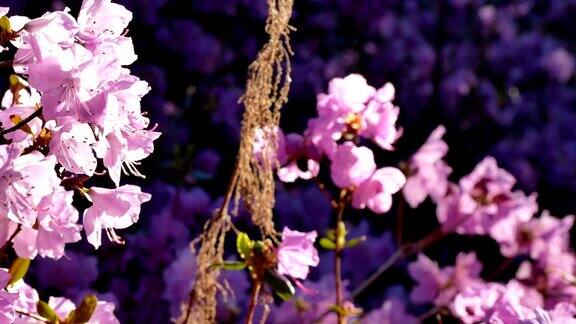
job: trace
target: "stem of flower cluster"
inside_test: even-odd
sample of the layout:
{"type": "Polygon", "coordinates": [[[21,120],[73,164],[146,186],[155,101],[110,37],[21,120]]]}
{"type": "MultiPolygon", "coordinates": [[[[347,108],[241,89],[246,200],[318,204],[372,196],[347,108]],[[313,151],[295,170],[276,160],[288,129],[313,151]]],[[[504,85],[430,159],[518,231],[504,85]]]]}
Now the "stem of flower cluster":
{"type": "Polygon", "coordinates": [[[254,283],[253,289],[252,289],[248,312],[246,319],[246,324],[252,324],[257,304],[258,304],[258,299],[261,288],[261,282],[257,279],[254,283]]]}
{"type": "Polygon", "coordinates": [[[336,299],[336,303],[338,319],[338,324],[342,324],[346,323],[346,316],[343,311],[343,302],[342,275],[342,271],[341,267],[342,263],[342,252],[345,242],[345,233],[340,232],[344,229],[343,216],[346,203],[347,190],[342,190],[340,194],[340,198],[338,203],[337,220],[335,234],[336,238],[335,257],[335,279],[336,299]]]}
{"type": "Polygon", "coordinates": [[[467,221],[472,214],[470,214],[463,217],[453,224],[451,228],[446,230],[441,227],[432,232],[425,237],[415,242],[402,244],[396,252],[369,277],[360,284],[351,294],[351,299],[354,299],[376,280],[385,272],[399,260],[412,254],[420,252],[427,247],[439,241],[454,231],[458,226],[467,221]]]}
{"type": "Polygon", "coordinates": [[[50,323],[48,320],[40,316],[33,314],[31,314],[25,311],[22,311],[17,309],[16,308],[15,313],[34,319],[43,323],[50,323]]]}
{"type": "Polygon", "coordinates": [[[399,260],[403,258],[419,252],[425,248],[445,237],[448,233],[443,232],[440,228],[418,241],[411,243],[407,243],[401,246],[393,255],[388,258],[386,262],[379,267],[372,275],[365,280],[352,292],[351,297],[353,299],[361,293],[391,267],[399,260]]]}
{"type": "Polygon", "coordinates": [[[0,61],[0,68],[12,68],[13,64],[13,61],[11,60],[2,60],[4,61],[0,61]]]}
{"type": "Polygon", "coordinates": [[[6,249],[12,241],[21,230],[23,225],[19,224],[15,231],[11,235],[4,245],[0,248],[0,256],[1,256],[5,255],[5,251],[6,249]]]}
{"type": "Polygon", "coordinates": [[[399,202],[397,212],[396,236],[397,240],[397,245],[400,246],[403,242],[403,234],[404,218],[405,202],[403,196],[404,195],[399,195],[399,202]]]}

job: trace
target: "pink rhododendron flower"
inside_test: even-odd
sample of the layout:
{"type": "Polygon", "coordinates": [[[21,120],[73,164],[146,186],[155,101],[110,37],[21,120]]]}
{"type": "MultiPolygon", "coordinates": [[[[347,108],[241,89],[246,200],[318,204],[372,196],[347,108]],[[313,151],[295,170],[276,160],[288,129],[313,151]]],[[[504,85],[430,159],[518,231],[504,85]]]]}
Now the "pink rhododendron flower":
{"type": "Polygon", "coordinates": [[[542,306],[542,297],[536,290],[522,285],[515,281],[511,281],[506,286],[498,283],[478,283],[467,287],[455,297],[454,302],[451,306],[452,313],[465,323],[485,322],[492,323],[510,323],[525,319],[519,312],[526,309],[535,309],[542,306]]]}
{"type": "Polygon", "coordinates": [[[277,172],[279,179],[284,182],[293,182],[298,179],[308,180],[318,175],[320,166],[318,161],[319,157],[315,149],[306,143],[305,138],[298,134],[292,133],[285,136],[284,147],[280,147],[279,149],[284,151],[282,155],[281,166],[277,172]]]}
{"type": "Polygon", "coordinates": [[[400,135],[400,131],[396,129],[395,124],[400,110],[391,103],[394,97],[394,89],[391,84],[387,84],[382,88],[377,90],[367,84],[366,80],[361,75],[352,74],[344,78],[336,78],[330,81],[328,94],[319,94],[317,102],[318,117],[310,120],[305,135],[320,151],[330,157],[335,152],[339,140],[349,140],[359,136],[371,139],[384,149],[391,150],[393,144],[400,135]]]}
{"type": "Polygon", "coordinates": [[[314,231],[306,233],[291,230],[285,226],[282,233],[282,240],[277,249],[278,265],[278,269],[279,273],[298,279],[305,279],[308,275],[310,266],[317,266],[319,262],[318,252],[313,245],[318,234],[314,231]]]}
{"type": "MultiPolygon", "coordinates": [[[[5,323],[11,323],[15,320],[16,316],[14,306],[14,304],[19,295],[2,289],[0,291],[0,322],[5,323]]],[[[0,268],[0,287],[6,287],[11,277],[7,270],[0,268]]]]}
{"type": "Polygon", "coordinates": [[[446,154],[448,150],[448,145],[441,139],[445,132],[444,126],[438,126],[431,134],[426,142],[411,158],[409,164],[408,178],[403,189],[404,196],[409,205],[413,208],[417,207],[428,195],[436,202],[446,195],[448,188],[448,177],[452,170],[442,159],[446,154]]]}
{"type": "Polygon", "coordinates": [[[535,262],[526,261],[521,264],[516,274],[516,279],[529,286],[535,286],[547,297],[546,302],[546,307],[552,307],[558,303],[567,302],[571,302],[576,299],[576,287],[572,283],[575,279],[573,274],[576,267],[576,258],[572,252],[568,251],[562,251],[558,253],[550,253],[542,254],[535,262]]]}
{"type": "Polygon", "coordinates": [[[132,13],[123,6],[119,4],[113,3],[109,0],[84,0],[81,7],[78,17],[78,23],[80,27],[79,38],[87,42],[93,42],[102,41],[108,39],[114,39],[120,37],[132,19],[132,13]]]}
{"type": "Polygon", "coordinates": [[[357,186],[361,183],[370,178],[376,169],[373,152],[368,147],[358,147],[349,142],[338,146],[332,156],[331,173],[334,184],[341,188],[348,188],[353,186],[357,186]]]}
{"type": "Polygon", "coordinates": [[[50,143],[50,150],[57,158],[59,163],[67,170],[73,173],[92,176],[96,170],[97,162],[96,158],[92,149],[92,145],[96,141],[91,127],[87,124],[79,123],[72,119],[67,119],[69,120],[56,129],[52,130],[52,139],[50,143]]]}
{"type": "Polygon", "coordinates": [[[451,193],[438,203],[437,212],[438,219],[447,230],[454,230],[461,234],[488,234],[494,226],[512,216],[519,221],[528,221],[538,209],[535,195],[527,197],[520,191],[512,191],[515,181],[512,175],[498,167],[495,160],[491,157],[487,157],[476,166],[472,173],[461,179],[458,187],[451,188],[451,193]]]}
{"type": "Polygon", "coordinates": [[[52,193],[55,187],[59,185],[59,180],[54,170],[56,159],[52,156],[45,157],[36,151],[20,156],[20,151],[16,146],[0,145],[0,188],[4,188],[0,192],[0,214],[4,214],[12,221],[31,228],[36,223],[36,209],[42,198],[52,193]]]}
{"type": "Polygon", "coordinates": [[[278,178],[284,182],[293,182],[300,178],[306,180],[313,178],[319,173],[319,153],[307,143],[305,138],[298,134],[293,133],[285,135],[280,128],[276,128],[272,133],[266,129],[256,129],[253,144],[253,153],[258,161],[262,162],[265,159],[272,163],[272,167],[276,167],[275,163],[278,162],[280,166],[277,171],[278,178]],[[275,139],[276,152],[263,152],[267,140],[275,139]]]}
{"type": "MultiPolygon", "coordinates": [[[[37,291],[22,280],[17,281],[6,288],[6,291],[16,296],[16,299],[13,300],[12,309],[31,314],[36,314],[36,307],[39,300],[39,295],[37,291]]],[[[16,318],[14,323],[30,323],[30,317],[20,314],[16,313],[16,318]]]]}
{"type": "MultiPolygon", "coordinates": [[[[39,118],[33,118],[26,126],[9,133],[4,136],[7,140],[11,140],[11,145],[17,146],[21,151],[33,144],[33,140],[40,130],[42,126],[42,120],[39,118]]],[[[22,105],[19,104],[7,107],[6,109],[0,111],[0,124],[6,129],[16,125],[17,122],[33,114],[36,109],[32,106],[22,105]]]]}
{"type": "Polygon", "coordinates": [[[359,209],[368,208],[375,213],[385,213],[392,207],[392,195],[400,190],[407,180],[400,170],[392,167],[383,167],[383,168],[376,170],[371,177],[360,184],[353,194],[352,206],[359,209]]]}
{"type": "Polygon", "coordinates": [[[282,130],[278,127],[271,129],[267,128],[259,128],[255,130],[254,138],[252,144],[254,157],[261,163],[265,162],[270,163],[273,167],[276,162],[280,163],[286,159],[285,154],[285,136],[282,130]],[[264,151],[269,140],[273,145],[269,145],[268,148],[277,150],[264,151]]]}
{"type": "Polygon", "coordinates": [[[408,266],[408,270],[411,276],[417,283],[410,296],[412,302],[420,304],[423,303],[433,303],[438,306],[447,306],[452,303],[454,296],[467,287],[480,282],[479,276],[482,265],[478,262],[474,253],[459,253],[456,259],[455,266],[440,269],[436,263],[423,254],[419,254],[417,261],[412,263],[408,266]]]}
{"type": "Polygon", "coordinates": [[[369,149],[365,147],[357,147],[352,142],[347,142],[338,146],[331,158],[331,173],[333,182],[341,188],[350,189],[354,189],[353,196],[352,206],[359,209],[368,208],[377,213],[384,213],[390,209],[392,204],[392,199],[391,195],[399,191],[405,183],[406,179],[402,172],[395,168],[390,167],[386,167],[376,170],[373,152],[369,149]]]}
{"type": "Polygon", "coordinates": [[[520,254],[526,254],[535,260],[539,259],[545,254],[557,255],[569,248],[569,232],[574,222],[574,216],[572,215],[559,219],[550,215],[546,210],[540,218],[534,218],[523,223],[513,216],[500,222],[494,226],[490,232],[491,237],[495,239],[500,245],[500,249],[503,255],[510,257],[520,254]]]}
{"type": "Polygon", "coordinates": [[[84,229],[87,235],[87,239],[94,247],[98,248],[101,244],[101,233],[104,229],[112,241],[119,242],[120,240],[113,229],[123,229],[128,227],[133,224],[138,220],[142,203],[150,200],[151,194],[143,193],[139,187],[131,185],[125,185],[118,188],[110,189],[95,187],[90,188],[88,194],[92,201],[92,206],[85,210],[83,219],[84,229]]]}
{"type": "Polygon", "coordinates": [[[37,228],[23,227],[13,240],[15,250],[18,255],[23,258],[33,259],[38,254],[43,257],[49,257],[54,259],[58,259],[64,255],[64,250],[65,244],[75,242],[81,239],[80,231],[81,227],[77,224],[78,218],[78,212],[72,205],[73,193],[60,188],[50,195],[43,198],[38,206],[37,228]]]}
{"type": "Polygon", "coordinates": [[[485,284],[479,284],[468,287],[454,298],[454,302],[451,306],[452,313],[459,318],[462,322],[467,324],[481,321],[485,321],[492,312],[492,310],[501,299],[504,293],[505,289],[502,285],[495,283],[487,283],[485,284]]]}
{"type": "Polygon", "coordinates": [[[120,74],[120,64],[111,64],[108,57],[100,59],[83,46],[75,43],[72,47],[64,49],[58,48],[48,54],[36,54],[41,55],[36,63],[30,66],[29,73],[31,85],[42,93],[43,115],[49,119],[67,116],[73,117],[82,122],[86,122],[99,117],[96,115],[102,112],[99,101],[91,101],[102,91],[101,86],[108,81],[112,81],[120,74]]]}

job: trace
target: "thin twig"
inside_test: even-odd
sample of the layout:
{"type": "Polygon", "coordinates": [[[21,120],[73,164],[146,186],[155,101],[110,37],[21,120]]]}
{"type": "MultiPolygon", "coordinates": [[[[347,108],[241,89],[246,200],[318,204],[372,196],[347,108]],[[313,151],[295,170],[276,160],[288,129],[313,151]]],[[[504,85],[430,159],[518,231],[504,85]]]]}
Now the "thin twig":
{"type": "Polygon", "coordinates": [[[13,61],[11,60],[2,60],[4,61],[0,61],[0,68],[9,68],[13,67],[13,61]]]}
{"type": "Polygon", "coordinates": [[[341,232],[343,221],[343,217],[344,211],[346,204],[345,200],[347,195],[347,190],[342,190],[338,204],[337,220],[335,234],[336,238],[335,257],[335,278],[336,300],[337,312],[338,320],[338,324],[342,324],[346,323],[346,316],[342,313],[343,303],[342,274],[342,260],[343,240],[340,238],[345,234],[341,232]]]}
{"type": "Polygon", "coordinates": [[[42,322],[45,323],[50,323],[48,320],[40,316],[33,314],[28,313],[24,311],[16,309],[15,312],[18,314],[26,316],[42,322]]]}
{"type": "Polygon", "coordinates": [[[403,195],[399,195],[399,200],[397,214],[397,221],[396,232],[397,244],[398,246],[402,245],[403,241],[403,233],[405,206],[405,201],[403,197],[403,195]]]}
{"type": "Polygon", "coordinates": [[[403,244],[396,252],[369,277],[360,284],[351,294],[351,299],[355,298],[399,260],[403,258],[419,252],[442,239],[453,232],[459,226],[468,220],[472,214],[468,214],[463,217],[453,224],[451,228],[446,230],[440,227],[423,238],[415,242],[403,244]]]}
{"type": "Polygon", "coordinates": [[[40,116],[42,112],[42,107],[36,109],[33,113],[13,126],[7,129],[4,129],[0,131],[0,135],[5,135],[19,129],[35,118],[40,116]]]}
{"type": "Polygon", "coordinates": [[[353,299],[366,289],[366,288],[376,280],[386,271],[400,259],[403,257],[405,257],[403,248],[400,248],[383,264],[369,277],[365,280],[353,291],[351,295],[351,299],[353,299]]]}
{"type": "Polygon", "coordinates": [[[251,295],[248,311],[248,314],[246,320],[246,324],[252,324],[257,304],[258,304],[258,299],[261,287],[261,284],[259,280],[255,280],[251,295]]]}
{"type": "Polygon", "coordinates": [[[4,255],[5,250],[8,246],[9,244],[16,236],[21,230],[22,229],[22,225],[20,224],[19,223],[16,229],[8,239],[4,245],[0,248],[0,254],[4,255]]]}

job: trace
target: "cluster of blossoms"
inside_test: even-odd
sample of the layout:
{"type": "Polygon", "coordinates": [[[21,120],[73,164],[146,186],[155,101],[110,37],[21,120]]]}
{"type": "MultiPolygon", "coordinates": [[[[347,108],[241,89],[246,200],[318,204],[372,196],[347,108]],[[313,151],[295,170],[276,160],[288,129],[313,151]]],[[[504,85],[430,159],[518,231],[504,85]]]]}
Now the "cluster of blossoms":
{"type": "MultiPolygon", "coordinates": [[[[574,215],[559,219],[544,211],[540,217],[533,217],[539,211],[536,194],[528,195],[514,188],[516,180],[511,174],[500,168],[494,158],[488,157],[479,162],[472,172],[453,184],[449,179],[453,169],[443,160],[449,149],[443,138],[446,130],[443,126],[437,127],[418,151],[398,169],[394,167],[377,167],[373,150],[361,143],[367,138],[385,150],[390,150],[401,133],[395,125],[400,110],[391,103],[394,97],[394,88],[390,83],[377,90],[368,85],[362,76],[354,74],[343,78],[337,78],[330,81],[328,94],[318,95],[318,117],[311,119],[303,136],[296,134],[284,135],[279,129],[274,132],[278,141],[278,178],[284,182],[321,177],[320,168],[323,156],[328,159],[332,184],[350,200],[339,200],[358,209],[368,208],[375,214],[387,213],[392,207],[392,195],[400,190],[409,206],[416,208],[429,197],[437,205],[436,214],[440,229],[432,235],[443,237],[450,234],[488,236],[498,244],[501,254],[511,262],[522,261],[515,276],[506,283],[492,282],[481,277],[483,266],[474,252],[457,254],[455,265],[442,268],[434,261],[422,253],[408,267],[408,272],[416,284],[411,291],[407,305],[403,305],[403,299],[396,296],[388,298],[382,307],[367,314],[362,320],[390,323],[400,320],[415,322],[417,318],[407,311],[396,313],[390,311],[391,305],[405,310],[418,305],[428,305],[447,310],[451,315],[466,323],[484,322],[503,323],[569,323],[576,314],[574,278],[576,257],[569,247],[569,233],[574,221],[574,215]]],[[[316,237],[316,231],[283,239],[295,244],[295,239],[300,239],[298,254],[288,263],[293,272],[284,270],[293,278],[306,279],[309,266],[318,265],[315,249],[306,240],[316,237]]],[[[281,314],[311,321],[318,320],[316,307],[329,308],[326,298],[304,297],[294,302],[299,315],[286,315],[286,306],[279,309],[281,314]]],[[[267,132],[260,130],[254,148],[260,159],[265,158],[259,148],[267,132]]],[[[335,240],[333,231],[320,244],[327,249],[334,249],[335,240]]],[[[279,269],[286,267],[280,258],[279,269]]],[[[282,255],[283,240],[278,256],[282,255]]],[[[352,318],[353,312],[346,316],[352,318]]],[[[422,247],[414,251],[421,252],[422,247]]]]}
{"type": "MultiPolygon", "coordinates": [[[[392,167],[377,168],[373,152],[370,148],[356,144],[363,138],[369,139],[385,150],[393,150],[393,144],[402,133],[395,126],[400,109],[392,104],[395,88],[389,83],[378,89],[369,86],[363,77],[354,73],[344,78],[335,78],[330,82],[328,94],[319,94],[317,107],[318,117],[310,120],[303,136],[296,134],[284,135],[281,130],[276,130],[278,145],[277,158],[281,167],[277,172],[279,179],[285,182],[293,182],[299,178],[307,180],[319,174],[321,157],[327,157],[330,162],[331,179],[337,187],[353,192],[352,206],[359,209],[368,208],[376,213],[386,213],[392,206],[392,195],[400,190],[407,180],[399,169],[392,167]]],[[[257,136],[254,149],[257,154],[261,154],[260,149],[263,136],[257,136]]],[[[267,132],[259,130],[257,135],[267,132]]]]}
{"type": "MultiPolygon", "coordinates": [[[[10,88],[3,97],[0,112],[1,132],[0,159],[0,245],[5,249],[11,245],[19,259],[33,259],[37,256],[58,259],[64,256],[66,244],[80,241],[82,228],[89,242],[97,249],[100,245],[103,230],[116,243],[124,242],[114,230],[127,228],[138,220],[142,204],[152,197],[134,185],[120,185],[121,172],[143,177],[136,167],[140,161],[152,153],[155,139],[161,134],[149,128],[150,121],[141,111],[140,100],[150,90],[147,83],[132,75],[126,67],[136,60],[131,38],[125,36],[125,30],[132,17],[132,13],[120,5],[105,1],[85,0],[82,5],[77,19],[70,15],[69,10],[49,12],[35,19],[19,16],[6,17],[9,8],[0,8],[2,19],[2,45],[15,48],[13,67],[17,74],[10,76],[10,88]],[[107,173],[114,184],[113,188],[84,185],[93,178],[107,173]],[[79,212],[73,204],[75,190],[90,204],[83,211],[81,226],[79,212]]],[[[49,302],[59,316],[64,316],[75,307],[70,301],[52,298],[49,302]]],[[[14,320],[15,313],[28,314],[29,307],[19,307],[17,298],[14,303],[3,308],[3,316],[14,320]]],[[[94,314],[111,313],[113,308],[99,303],[94,314]]],[[[37,296],[29,301],[35,311],[37,296]]],[[[10,294],[13,289],[2,284],[10,294]]],[[[104,319],[94,321],[111,322],[104,319]]]]}

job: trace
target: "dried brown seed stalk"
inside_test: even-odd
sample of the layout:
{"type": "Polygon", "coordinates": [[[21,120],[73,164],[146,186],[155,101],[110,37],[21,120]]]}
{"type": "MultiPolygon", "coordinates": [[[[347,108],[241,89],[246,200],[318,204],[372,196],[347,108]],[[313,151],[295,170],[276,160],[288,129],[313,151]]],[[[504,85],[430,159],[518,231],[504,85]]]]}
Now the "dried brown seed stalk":
{"type": "Polygon", "coordinates": [[[277,142],[274,130],[278,128],[281,106],[287,102],[290,83],[290,65],[289,56],[293,54],[289,44],[289,33],[293,28],[288,24],[292,14],[293,0],[268,0],[268,15],[265,30],[269,35],[269,39],[249,68],[246,90],[241,99],[245,108],[243,116],[240,145],[235,168],[225,195],[224,203],[221,208],[207,224],[198,240],[200,247],[197,252],[197,266],[196,281],[188,302],[182,305],[182,314],[175,322],[188,324],[205,323],[214,323],[216,315],[216,296],[218,285],[219,268],[212,266],[223,262],[225,236],[230,227],[229,205],[233,194],[237,208],[241,199],[251,214],[253,222],[261,229],[263,236],[273,237],[277,235],[272,218],[272,211],[275,201],[274,197],[275,187],[273,170],[277,163],[276,158],[277,142]],[[264,130],[265,139],[260,161],[256,159],[253,153],[253,144],[257,129],[264,130]]]}

